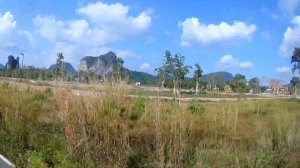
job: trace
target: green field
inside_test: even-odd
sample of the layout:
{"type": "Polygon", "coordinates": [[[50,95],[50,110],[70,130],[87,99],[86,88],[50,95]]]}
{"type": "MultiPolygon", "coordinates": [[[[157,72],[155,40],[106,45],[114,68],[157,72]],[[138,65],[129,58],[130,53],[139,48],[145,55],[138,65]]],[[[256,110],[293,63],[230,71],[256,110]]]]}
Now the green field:
{"type": "Polygon", "coordinates": [[[90,96],[74,96],[72,89],[60,88],[48,88],[38,91],[33,87],[22,90],[3,81],[0,85],[0,153],[6,157],[18,167],[151,167],[284,167],[297,167],[300,163],[300,99],[248,100],[244,100],[233,102],[185,102],[149,99],[148,94],[140,93],[138,98],[127,98],[133,92],[125,86],[106,86],[101,91],[102,95],[94,97],[90,96]]]}

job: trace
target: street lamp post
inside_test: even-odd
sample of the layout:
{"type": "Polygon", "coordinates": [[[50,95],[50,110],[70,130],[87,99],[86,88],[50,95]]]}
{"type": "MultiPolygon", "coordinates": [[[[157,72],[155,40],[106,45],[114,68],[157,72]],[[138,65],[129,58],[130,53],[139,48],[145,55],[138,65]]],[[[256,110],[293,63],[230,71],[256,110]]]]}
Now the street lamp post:
{"type": "Polygon", "coordinates": [[[265,76],[262,76],[261,79],[261,97],[263,94],[263,86],[264,88],[263,81],[265,76]]]}
{"type": "Polygon", "coordinates": [[[261,97],[263,93],[263,75],[261,78],[261,87],[260,92],[261,90],[261,97]]]}
{"type": "Polygon", "coordinates": [[[81,82],[80,81],[80,64],[78,64],[78,72],[77,83],[81,82]]]}

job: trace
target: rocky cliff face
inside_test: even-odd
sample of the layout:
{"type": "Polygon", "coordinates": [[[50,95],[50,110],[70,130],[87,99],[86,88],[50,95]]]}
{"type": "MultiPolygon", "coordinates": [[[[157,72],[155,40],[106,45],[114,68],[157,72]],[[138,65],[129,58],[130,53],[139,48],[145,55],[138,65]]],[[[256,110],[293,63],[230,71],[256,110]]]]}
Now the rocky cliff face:
{"type": "Polygon", "coordinates": [[[8,60],[6,65],[6,69],[10,70],[15,69],[19,69],[19,58],[18,56],[15,60],[14,56],[10,55],[9,57],[8,55],[8,60]]]}
{"type": "Polygon", "coordinates": [[[93,72],[97,75],[103,76],[107,76],[112,75],[113,71],[113,64],[114,66],[117,62],[117,57],[115,53],[110,51],[106,54],[98,56],[99,57],[87,56],[85,57],[80,60],[80,65],[79,67],[80,71],[87,72],[93,72]]]}

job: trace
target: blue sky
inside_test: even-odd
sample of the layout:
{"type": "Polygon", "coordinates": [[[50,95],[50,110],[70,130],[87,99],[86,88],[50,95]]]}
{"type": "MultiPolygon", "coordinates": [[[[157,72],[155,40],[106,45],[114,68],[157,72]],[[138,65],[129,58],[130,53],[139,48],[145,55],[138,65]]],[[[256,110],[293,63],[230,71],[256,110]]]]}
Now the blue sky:
{"type": "Polygon", "coordinates": [[[110,0],[104,1],[72,0],[45,0],[41,1],[27,0],[0,0],[0,63],[5,64],[8,54],[18,56],[21,51],[25,54],[24,64],[39,67],[47,67],[55,62],[56,52],[63,52],[66,60],[76,68],[81,58],[87,55],[100,55],[112,50],[125,60],[125,66],[131,69],[154,73],[154,69],[161,65],[165,50],[170,50],[173,54],[180,53],[185,56],[187,65],[200,64],[205,73],[220,71],[227,71],[233,73],[242,73],[249,79],[255,76],[266,79],[275,78],[288,82],[292,75],[290,68],[290,56],[294,47],[300,47],[300,0],[253,0],[249,1],[239,0],[204,0],[200,1],[182,0],[146,1],[128,0],[120,1],[110,0]]]}

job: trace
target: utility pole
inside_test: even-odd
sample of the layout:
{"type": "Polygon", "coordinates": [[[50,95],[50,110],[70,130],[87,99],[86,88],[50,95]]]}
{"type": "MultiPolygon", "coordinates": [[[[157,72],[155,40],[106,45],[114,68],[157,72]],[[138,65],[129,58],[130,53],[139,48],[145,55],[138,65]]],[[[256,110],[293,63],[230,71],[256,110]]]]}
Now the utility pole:
{"type": "Polygon", "coordinates": [[[21,81],[21,77],[23,77],[22,71],[23,67],[24,54],[23,53],[19,53],[22,55],[22,64],[21,69],[19,64],[20,77],[20,81],[21,81]]]}
{"type": "Polygon", "coordinates": [[[25,68],[23,66],[24,54],[23,53],[19,53],[22,55],[22,68],[25,68]]]}
{"type": "Polygon", "coordinates": [[[79,85],[80,79],[80,64],[78,64],[78,71],[77,82],[79,85]]]}
{"type": "Polygon", "coordinates": [[[264,81],[265,78],[266,80],[266,76],[262,75],[261,80],[261,90],[260,88],[261,92],[261,97],[263,95],[264,81]]]}

